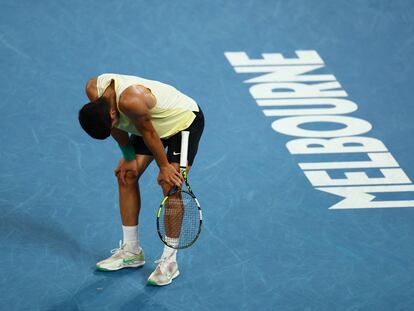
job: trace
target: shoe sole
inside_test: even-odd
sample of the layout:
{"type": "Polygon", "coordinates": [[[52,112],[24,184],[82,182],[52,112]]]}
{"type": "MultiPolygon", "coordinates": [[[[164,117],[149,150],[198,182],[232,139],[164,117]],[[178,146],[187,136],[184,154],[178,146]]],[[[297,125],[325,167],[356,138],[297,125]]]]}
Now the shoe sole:
{"type": "Polygon", "coordinates": [[[148,285],[157,286],[163,286],[171,284],[173,279],[174,279],[180,275],[180,274],[179,270],[177,270],[172,277],[169,282],[161,284],[159,283],[154,282],[156,281],[148,280],[147,283],[148,285]]]}
{"type": "Polygon", "coordinates": [[[139,262],[135,264],[123,265],[123,266],[111,269],[112,268],[105,268],[97,266],[96,267],[97,270],[105,272],[111,272],[120,270],[126,268],[135,268],[142,267],[145,263],[145,261],[141,262],[139,262]]]}

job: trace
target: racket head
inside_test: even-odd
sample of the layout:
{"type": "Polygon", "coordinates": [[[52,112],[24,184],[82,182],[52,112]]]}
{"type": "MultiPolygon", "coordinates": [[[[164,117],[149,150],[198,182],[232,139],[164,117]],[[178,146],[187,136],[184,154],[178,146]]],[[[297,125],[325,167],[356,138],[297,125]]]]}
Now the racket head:
{"type": "Polygon", "coordinates": [[[194,194],[184,190],[176,189],[166,196],[161,203],[157,213],[157,231],[160,238],[165,245],[175,249],[180,249],[187,248],[194,244],[200,234],[202,226],[202,211],[199,203],[194,194]]]}

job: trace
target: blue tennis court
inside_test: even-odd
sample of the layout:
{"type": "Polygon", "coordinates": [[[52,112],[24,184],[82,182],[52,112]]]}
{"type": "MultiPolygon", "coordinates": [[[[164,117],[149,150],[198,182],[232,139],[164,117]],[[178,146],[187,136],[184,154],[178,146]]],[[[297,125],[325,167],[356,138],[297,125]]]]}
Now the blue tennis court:
{"type": "Polygon", "coordinates": [[[414,310],[414,167],[412,163],[414,148],[413,102],[414,50],[414,3],[408,0],[318,1],[293,0],[100,1],[2,0],[0,12],[1,121],[0,170],[0,310],[404,310],[414,310]],[[136,75],[168,83],[195,99],[205,112],[206,126],[189,179],[203,209],[203,227],[199,240],[190,248],[177,252],[181,275],[171,285],[160,288],[146,285],[148,276],[154,270],[163,246],[157,235],[155,220],[162,193],[156,182],[158,167],[153,162],[140,181],[142,203],[139,232],[147,263],[142,268],[106,273],[95,270],[95,262],[109,256],[122,237],[116,178],[113,173],[121,154],[114,140],[94,141],[82,131],[78,121],[78,110],[86,103],[85,84],[88,79],[106,72],[136,75]]]}

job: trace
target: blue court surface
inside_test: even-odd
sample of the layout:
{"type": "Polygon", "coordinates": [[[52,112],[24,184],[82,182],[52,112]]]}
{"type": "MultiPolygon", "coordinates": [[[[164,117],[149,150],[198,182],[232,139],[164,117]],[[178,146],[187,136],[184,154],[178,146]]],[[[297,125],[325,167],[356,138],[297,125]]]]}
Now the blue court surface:
{"type": "Polygon", "coordinates": [[[414,310],[414,179],[413,152],[414,1],[269,0],[115,1],[57,1],[1,0],[0,19],[1,110],[0,173],[0,310],[397,310],[414,310]],[[109,256],[122,237],[117,185],[113,171],[121,154],[114,140],[96,141],[83,132],[77,120],[78,109],[88,101],[84,91],[86,79],[107,72],[132,74],[169,83],[196,100],[205,112],[206,126],[189,180],[203,207],[204,225],[200,238],[194,246],[177,254],[181,275],[170,285],[162,288],[146,286],[146,281],[162,251],[163,245],[156,234],[155,217],[162,193],[156,182],[157,168],[153,163],[140,181],[143,202],[140,220],[140,238],[148,260],[143,268],[107,273],[95,271],[95,262],[109,256]]]}

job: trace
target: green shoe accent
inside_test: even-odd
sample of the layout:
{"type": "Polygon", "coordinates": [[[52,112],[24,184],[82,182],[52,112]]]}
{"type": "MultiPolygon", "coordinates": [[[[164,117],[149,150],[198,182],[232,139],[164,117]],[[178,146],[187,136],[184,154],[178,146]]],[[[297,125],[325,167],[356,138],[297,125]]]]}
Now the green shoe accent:
{"type": "Polygon", "coordinates": [[[127,264],[135,263],[137,261],[142,261],[140,262],[144,261],[143,258],[132,257],[130,258],[125,258],[122,260],[124,264],[129,265],[127,264]]]}
{"type": "Polygon", "coordinates": [[[96,265],[96,269],[99,271],[106,272],[112,272],[115,270],[111,270],[97,266],[96,265]]]}
{"type": "Polygon", "coordinates": [[[147,285],[158,286],[158,285],[155,281],[149,280],[147,281],[147,285]]]}

